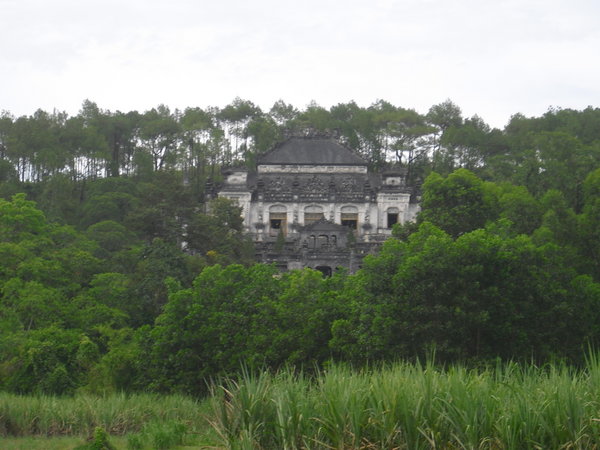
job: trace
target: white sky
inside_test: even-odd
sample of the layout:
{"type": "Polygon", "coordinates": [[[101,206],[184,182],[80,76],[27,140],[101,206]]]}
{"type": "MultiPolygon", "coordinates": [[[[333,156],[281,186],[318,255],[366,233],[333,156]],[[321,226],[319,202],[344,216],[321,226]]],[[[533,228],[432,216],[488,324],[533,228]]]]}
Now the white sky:
{"type": "Polygon", "coordinates": [[[161,0],[0,0],[0,108],[18,116],[31,114],[39,108],[77,114],[84,99],[90,99],[103,109],[142,112],[163,103],[172,108],[226,106],[237,96],[252,101],[267,111],[278,98],[303,110],[312,99],[324,107],[352,100],[366,107],[379,99],[426,114],[428,108],[449,98],[461,107],[465,116],[477,114],[492,126],[503,127],[513,113],[540,116],[551,106],[579,109],[600,106],[600,1],[594,0],[161,0]]]}

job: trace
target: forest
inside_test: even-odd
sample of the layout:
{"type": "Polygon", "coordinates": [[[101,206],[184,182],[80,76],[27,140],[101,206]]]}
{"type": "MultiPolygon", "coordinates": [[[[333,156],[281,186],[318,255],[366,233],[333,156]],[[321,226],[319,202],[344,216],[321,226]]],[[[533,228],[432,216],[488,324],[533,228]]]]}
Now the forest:
{"type": "Polygon", "coordinates": [[[449,100],[431,107],[425,115],[380,100],[365,108],[351,102],[326,109],[314,103],[301,110],[280,100],[268,111],[239,98],[223,108],[172,110],[163,105],[144,112],[110,112],[87,100],[77,115],[39,110],[30,116],[15,117],[4,111],[0,120],[0,391],[19,394],[54,394],[132,392],[207,394],[207,380],[249,368],[302,367],[310,371],[340,363],[360,367],[377,362],[414,361],[432,354],[441,363],[461,362],[474,367],[496,361],[564,361],[574,365],[583,364],[587,348],[595,348],[600,337],[600,109],[551,109],[538,118],[515,114],[503,130],[489,127],[479,116],[464,117],[459,107],[449,100]],[[207,214],[206,186],[220,181],[222,167],[235,164],[253,167],[256,157],[287,136],[311,131],[332,135],[367,160],[374,170],[396,163],[408,168],[410,182],[420,188],[423,208],[416,223],[395,226],[393,237],[354,274],[339,272],[328,278],[310,269],[281,273],[271,266],[254,263],[252,243],[244,236],[238,206],[223,199],[212,200],[207,214]]]}

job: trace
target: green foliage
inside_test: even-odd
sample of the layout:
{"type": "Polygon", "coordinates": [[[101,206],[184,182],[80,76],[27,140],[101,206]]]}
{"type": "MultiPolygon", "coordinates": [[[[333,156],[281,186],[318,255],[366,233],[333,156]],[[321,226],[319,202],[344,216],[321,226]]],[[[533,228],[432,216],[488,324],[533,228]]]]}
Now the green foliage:
{"type": "Polygon", "coordinates": [[[47,437],[67,435],[96,436],[98,427],[104,431],[98,436],[103,439],[111,435],[123,435],[161,429],[169,430],[181,440],[184,433],[204,427],[204,418],[209,406],[207,402],[201,402],[192,398],[177,395],[161,396],[146,394],[127,394],[58,396],[38,395],[28,396],[0,393],[0,437],[11,436],[37,436],[42,435],[47,437]],[[183,428],[181,424],[189,424],[183,428]]]}
{"type": "Polygon", "coordinates": [[[240,207],[234,202],[226,198],[219,197],[208,203],[208,214],[197,213],[193,216],[185,232],[186,245],[189,250],[200,255],[207,255],[210,263],[219,263],[223,264],[234,263],[252,263],[254,256],[254,246],[243,232],[243,221],[240,207]]]}
{"type": "Polygon", "coordinates": [[[178,445],[182,445],[186,431],[186,426],[182,423],[169,423],[165,424],[154,424],[152,428],[143,430],[150,435],[153,447],[158,450],[164,450],[172,448],[178,445]]]}
{"type": "Polygon", "coordinates": [[[115,450],[115,448],[109,441],[108,436],[105,430],[101,427],[96,427],[93,436],[89,439],[87,443],[79,446],[75,447],[75,450],[115,450]]]}
{"type": "Polygon", "coordinates": [[[530,235],[541,225],[543,212],[539,201],[534,198],[525,188],[521,186],[503,185],[504,192],[499,195],[500,217],[510,220],[514,233],[530,235]]]}
{"type": "Polygon", "coordinates": [[[221,437],[221,445],[228,448],[313,448],[318,449],[341,448],[529,448],[533,443],[542,448],[564,448],[574,445],[593,449],[600,441],[600,427],[595,419],[598,406],[598,363],[593,355],[588,365],[583,370],[573,370],[559,364],[538,367],[513,363],[498,364],[473,371],[459,364],[440,369],[430,359],[425,363],[398,363],[368,370],[351,370],[343,366],[333,365],[312,380],[304,374],[287,370],[272,374],[266,372],[246,373],[238,379],[227,379],[213,387],[211,423],[221,437]]]}
{"type": "Polygon", "coordinates": [[[191,199],[191,191],[182,185],[181,174],[173,172],[162,172],[153,174],[152,178],[138,184],[137,189],[138,193],[136,206],[130,211],[125,219],[125,223],[128,228],[136,233],[147,242],[155,238],[159,238],[172,243],[180,243],[184,223],[189,220],[193,210],[199,205],[191,199]]]}
{"type": "Polygon", "coordinates": [[[86,234],[91,240],[95,241],[104,252],[100,256],[108,257],[110,254],[126,248],[134,241],[133,233],[120,223],[110,220],[106,220],[95,223],[86,229],[86,234]]]}
{"type": "Polygon", "coordinates": [[[131,275],[131,279],[134,289],[127,292],[127,296],[133,295],[137,300],[135,304],[130,304],[122,308],[129,314],[133,324],[137,326],[151,322],[157,317],[167,300],[167,290],[164,282],[167,277],[172,277],[187,284],[191,281],[191,275],[188,270],[186,257],[177,246],[156,238],[150,243],[139,249],[135,271],[131,275]]]}
{"type": "Polygon", "coordinates": [[[590,173],[586,179],[584,185],[584,197],[585,201],[582,214],[577,217],[579,234],[579,241],[578,243],[582,253],[586,259],[586,263],[589,264],[587,272],[594,276],[596,280],[600,279],[600,230],[599,226],[600,222],[600,197],[597,195],[600,190],[600,169],[590,173]]]}
{"type": "Polygon", "coordinates": [[[430,174],[423,185],[423,197],[422,206],[423,210],[419,216],[419,222],[429,221],[455,237],[467,232],[484,227],[487,221],[496,220],[498,209],[495,198],[489,186],[484,183],[471,172],[465,169],[458,169],[445,179],[435,173],[430,174]]]}
{"type": "Polygon", "coordinates": [[[222,196],[211,201],[209,205],[209,212],[219,225],[224,226],[230,229],[238,232],[242,230],[243,222],[241,215],[241,208],[233,201],[222,196]]]}
{"type": "Polygon", "coordinates": [[[177,389],[193,392],[203,391],[203,379],[238,370],[241,362],[255,368],[264,365],[275,367],[288,363],[301,364],[324,361],[328,358],[327,343],[331,336],[328,331],[329,324],[340,314],[340,304],[331,288],[340,284],[341,275],[325,281],[319,272],[306,269],[281,275],[272,266],[256,265],[246,268],[237,264],[224,267],[217,265],[205,268],[195,281],[192,288],[172,292],[162,314],[158,318],[151,332],[152,345],[145,359],[151,362],[153,385],[160,390],[177,389]]]}
{"type": "Polygon", "coordinates": [[[44,188],[43,200],[38,198],[52,219],[56,214],[71,216],[78,189],[69,189],[65,183],[72,179],[75,188],[78,179],[95,180],[104,176],[117,180],[121,175],[135,176],[140,180],[151,181],[155,175],[176,169],[182,172],[196,195],[201,195],[203,183],[218,172],[221,165],[243,160],[251,168],[258,156],[289,132],[302,133],[312,130],[323,132],[336,130],[344,142],[376,167],[382,167],[393,159],[407,166],[410,181],[417,181],[433,170],[445,176],[461,166],[495,181],[507,181],[524,186],[538,198],[549,188],[561,190],[575,210],[579,211],[581,204],[580,186],[588,172],[597,168],[600,161],[599,109],[590,107],[583,110],[551,109],[541,117],[528,118],[515,114],[504,130],[492,129],[478,116],[463,118],[461,109],[449,99],[431,107],[426,115],[380,100],[366,107],[360,107],[353,101],[335,105],[328,109],[313,102],[302,111],[280,100],[266,113],[250,101],[237,98],[223,108],[187,108],[181,113],[161,104],[147,111],[115,112],[100,109],[95,103],[86,100],[77,116],[69,117],[64,113],[37,111],[31,116],[15,118],[5,112],[0,118],[0,178],[7,193],[14,192],[8,184],[30,181],[45,181],[59,175],[44,188]]]}
{"type": "Polygon", "coordinates": [[[418,224],[415,222],[406,222],[402,224],[398,223],[393,225],[392,230],[392,236],[398,239],[403,240],[407,239],[409,235],[415,232],[418,228],[418,224]]]}
{"type": "Polygon", "coordinates": [[[123,327],[116,330],[109,326],[104,325],[96,328],[99,334],[98,342],[104,350],[94,364],[90,367],[84,384],[80,387],[78,391],[98,395],[120,392],[132,392],[146,388],[139,380],[145,380],[143,373],[143,364],[139,361],[140,349],[140,342],[136,340],[133,329],[123,327]]]}
{"type": "Polygon", "coordinates": [[[127,435],[127,449],[134,450],[149,448],[164,450],[173,448],[177,448],[187,443],[186,440],[187,427],[184,423],[178,422],[170,422],[164,423],[152,422],[144,425],[143,429],[138,433],[127,435]]]}
{"type": "Polygon", "coordinates": [[[539,231],[549,230],[551,236],[550,240],[562,246],[572,245],[576,242],[577,238],[575,230],[577,230],[577,217],[574,211],[569,207],[565,198],[561,191],[554,190],[548,190],[540,201],[545,211],[542,220],[542,227],[539,231]]]}
{"type": "Polygon", "coordinates": [[[39,208],[44,211],[49,220],[60,223],[73,223],[77,222],[78,206],[79,208],[78,199],[77,185],[73,183],[72,178],[63,174],[56,174],[56,175],[40,183],[42,190],[39,196],[38,201],[39,208]]]}
{"type": "MultiPolygon", "coordinates": [[[[239,97],[223,108],[188,108],[181,114],[162,105],[145,112],[110,112],[86,100],[77,116],[39,111],[28,117],[0,116],[0,389],[18,392],[108,392],[148,389],[202,392],[204,378],[238,371],[242,362],[250,367],[325,364],[330,357],[354,362],[424,355],[435,345],[439,359],[480,361],[496,357],[545,359],[560,356],[579,362],[584,342],[598,342],[600,182],[600,109],[552,109],[540,117],[514,116],[504,130],[492,129],[479,117],[463,118],[460,108],[449,100],[433,106],[425,116],[382,100],[364,108],[351,101],[325,108],[313,102],[301,111],[279,100],[268,113],[239,97]],[[416,224],[395,225],[392,239],[354,275],[341,274],[326,280],[311,270],[282,274],[268,267],[253,266],[253,245],[244,235],[239,206],[223,198],[202,205],[206,181],[218,181],[221,167],[234,162],[252,167],[257,156],[290,132],[307,133],[311,131],[339,133],[340,140],[367,160],[373,168],[382,168],[393,161],[407,168],[409,183],[422,184],[422,211],[416,224]]],[[[333,436],[336,429],[332,421],[320,424],[333,436]]],[[[468,435],[459,438],[476,446],[468,435]]]]}
{"type": "Polygon", "coordinates": [[[64,394],[73,392],[77,384],[77,377],[81,375],[77,367],[76,356],[80,344],[81,336],[76,330],[65,330],[54,326],[48,328],[33,330],[25,334],[17,335],[13,343],[14,347],[10,349],[6,348],[7,352],[3,356],[2,369],[4,387],[10,391],[24,393],[64,394]]]}
{"type": "Polygon", "coordinates": [[[128,212],[132,210],[136,202],[136,198],[132,195],[128,193],[116,192],[109,192],[102,194],[96,195],[87,200],[82,207],[82,212],[83,216],[81,220],[81,226],[86,227],[104,221],[108,221],[123,222],[128,212]]]}
{"type": "Polygon", "coordinates": [[[581,345],[588,339],[595,339],[598,316],[592,310],[599,300],[596,290],[581,285],[576,272],[565,266],[560,250],[554,245],[537,246],[526,236],[504,237],[486,230],[477,230],[463,235],[455,240],[439,229],[423,222],[418,232],[411,234],[406,242],[390,240],[383,247],[379,255],[365,259],[363,270],[346,296],[354,298],[349,322],[335,322],[333,348],[353,360],[385,359],[426,354],[430,345],[435,346],[437,356],[446,360],[533,357],[543,359],[555,354],[572,358],[580,353],[581,345]]]}
{"type": "Polygon", "coordinates": [[[25,194],[18,194],[12,197],[12,201],[7,201],[0,198],[0,239],[4,242],[17,242],[33,239],[48,230],[43,212],[37,209],[34,202],[26,200],[25,194]]]}

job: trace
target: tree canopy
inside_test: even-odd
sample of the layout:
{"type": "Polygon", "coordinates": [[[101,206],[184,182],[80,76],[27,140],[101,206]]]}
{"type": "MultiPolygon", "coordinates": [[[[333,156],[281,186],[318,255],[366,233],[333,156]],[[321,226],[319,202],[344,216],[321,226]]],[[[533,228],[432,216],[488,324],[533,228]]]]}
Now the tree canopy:
{"type": "Polygon", "coordinates": [[[239,97],[223,108],[172,110],[163,104],[144,112],[110,112],[87,100],[77,115],[39,111],[27,117],[0,116],[0,389],[22,393],[58,393],[148,390],[202,393],[206,379],[247,368],[276,368],[286,364],[321,368],[334,359],[359,365],[401,358],[416,358],[433,352],[443,362],[464,361],[481,365],[497,358],[545,361],[553,357],[580,363],[587,345],[598,345],[600,332],[600,109],[552,109],[540,117],[514,116],[503,130],[490,128],[479,116],[464,117],[460,108],[448,99],[423,114],[380,100],[365,108],[351,102],[325,108],[313,102],[302,110],[278,100],[268,112],[239,97]],[[239,206],[222,198],[206,204],[205,184],[220,180],[222,167],[229,164],[254,165],[258,156],[288,135],[318,133],[335,136],[376,168],[404,166],[423,208],[416,223],[394,226],[393,236],[353,274],[337,273],[329,279],[310,269],[281,273],[271,266],[253,264],[253,246],[244,235],[239,206]]]}

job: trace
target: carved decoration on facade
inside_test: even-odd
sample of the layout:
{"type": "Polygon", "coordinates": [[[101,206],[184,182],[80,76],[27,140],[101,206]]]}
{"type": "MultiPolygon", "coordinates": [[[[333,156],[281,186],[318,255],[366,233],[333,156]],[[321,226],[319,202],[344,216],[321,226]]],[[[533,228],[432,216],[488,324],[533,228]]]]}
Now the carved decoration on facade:
{"type": "Polygon", "coordinates": [[[269,188],[270,190],[279,191],[283,190],[285,186],[285,184],[282,178],[282,177],[279,176],[269,182],[269,188]]]}
{"type": "Polygon", "coordinates": [[[317,175],[313,175],[309,180],[305,188],[307,193],[312,194],[321,194],[325,190],[325,186],[323,182],[317,175]]]}
{"type": "Polygon", "coordinates": [[[331,175],[329,183],[329,191],[331,192],[335,192],[336,188],[336,186],[333,175],[331,175]]]}
{"type": "Polygon", "coordinates": [[[357,190],[357,184],[356,179],[352,178],[347,178],[342,181],[342,186],[341,184],[342,191],[347,192],[352,192],[357,190]]]}

